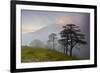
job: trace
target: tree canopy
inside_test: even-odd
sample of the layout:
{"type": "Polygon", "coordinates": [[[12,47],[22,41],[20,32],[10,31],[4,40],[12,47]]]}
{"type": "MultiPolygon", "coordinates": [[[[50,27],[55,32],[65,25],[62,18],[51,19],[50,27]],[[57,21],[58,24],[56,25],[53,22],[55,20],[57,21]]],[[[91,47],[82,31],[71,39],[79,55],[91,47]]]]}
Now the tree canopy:
{"type": "Polygon", "coordinates": [[[72,56],[72,50],[75,45],[79,43],[80,44],[86,44],[86,41],[84,41],[85,37],[85,35],[80,32],[82,31],[78,28],[80,27],[74,24],[65,24],[67,25],[63,26],[63,29],[60,33],[61,39],[59,39],[59,43],[64,46],[64,51],[67,56],[67,53],[69,48],[67,47],[70,47],[70,56],[72,56]]]}

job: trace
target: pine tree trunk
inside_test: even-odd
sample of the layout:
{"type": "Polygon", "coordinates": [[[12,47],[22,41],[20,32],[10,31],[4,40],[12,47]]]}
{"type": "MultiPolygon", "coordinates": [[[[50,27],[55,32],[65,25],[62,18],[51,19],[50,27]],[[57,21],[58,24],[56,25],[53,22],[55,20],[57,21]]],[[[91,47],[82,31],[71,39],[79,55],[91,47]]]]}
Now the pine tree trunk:
{"type": "Polygon", "coordinates": [[[70,56],[72,56],[72,48],[70,48],[70,56]]]}
{"type": "Polygon", "coordinates": [[[66,56],[66,49],[64,45],[64,53],[66,56]]]}

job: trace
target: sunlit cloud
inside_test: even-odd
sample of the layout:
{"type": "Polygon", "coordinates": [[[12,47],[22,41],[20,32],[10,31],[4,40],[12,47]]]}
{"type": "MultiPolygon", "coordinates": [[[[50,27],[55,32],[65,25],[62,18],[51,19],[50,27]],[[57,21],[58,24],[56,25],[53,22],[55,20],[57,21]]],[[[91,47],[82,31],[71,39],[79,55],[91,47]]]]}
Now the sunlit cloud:
{"type": "Polygon", "coordinates": [[[23,26],[22,27],[22,34],[25,34],[38,31],[39,30],[44,27],[39,26],[29,25],[25,25],[23,26]]]}
{"type": "Polygon", "coordinates": [[[57,25],[62,26],[66,24],[74,23],[75,19],[70,16],[58,16],[56,19],[56,24],[59,24],[57,25]]]}

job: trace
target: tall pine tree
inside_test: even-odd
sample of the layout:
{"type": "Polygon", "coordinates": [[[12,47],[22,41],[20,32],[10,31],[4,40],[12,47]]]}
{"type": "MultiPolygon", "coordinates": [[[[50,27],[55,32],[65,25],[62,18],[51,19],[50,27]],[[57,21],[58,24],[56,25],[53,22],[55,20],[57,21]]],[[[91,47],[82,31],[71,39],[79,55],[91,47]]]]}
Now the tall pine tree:
{"type": "Polygon", "coordinates": [[[61,38],[59,41],[59,42],[64,48],[64,52],[67,56],[68,55],[67,52],[68,54],[68,49],[70,49],[70,56],[72,56],[72,52],[73,48],[76,44],[86,44],[86,41],[84,41],[85,37],[84,38],[85,35],[81,33],[80,28],[79,30],[79,26],[77,26],[74,24],[65,24],[67,25],[63,26],[63,30],[60,32],[61,38]]]}

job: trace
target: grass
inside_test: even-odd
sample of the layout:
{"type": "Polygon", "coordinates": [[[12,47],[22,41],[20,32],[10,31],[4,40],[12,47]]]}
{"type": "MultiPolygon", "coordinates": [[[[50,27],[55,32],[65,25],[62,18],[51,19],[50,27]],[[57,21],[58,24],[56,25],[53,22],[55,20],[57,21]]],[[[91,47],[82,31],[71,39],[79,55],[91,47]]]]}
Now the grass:
{"type": "Polygon", "coordinates": [[[45,48],[36,48],[26,47],[22,47],[21,52],[21,62],[43,62],[47,61],[45,62],[50,61],[62,61],[67,60],[65,61],[72,60],[79,60],[77,58],[69,56],[64,55],[63,53],[57,52],[57,51],[45,48]]]}

